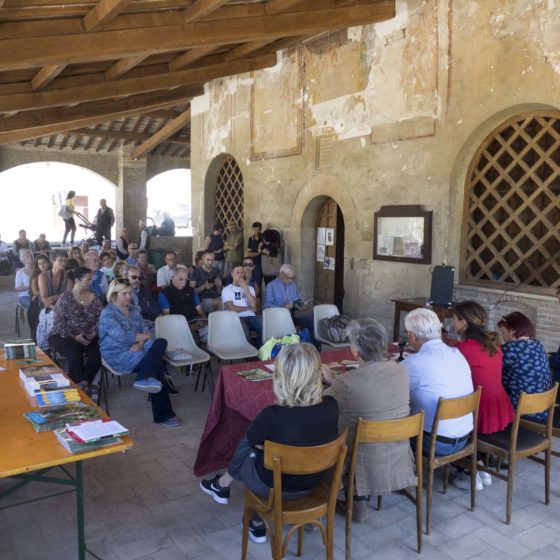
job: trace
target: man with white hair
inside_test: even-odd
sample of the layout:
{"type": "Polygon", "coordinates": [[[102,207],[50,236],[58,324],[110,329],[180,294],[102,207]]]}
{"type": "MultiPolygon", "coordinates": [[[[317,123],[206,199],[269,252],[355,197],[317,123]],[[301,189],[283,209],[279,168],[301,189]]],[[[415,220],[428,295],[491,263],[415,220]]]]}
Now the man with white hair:
{"type": "MultiPolygon", "coordinates": [[[[408,369],[412,413],[425,410],[425,419],[423,448],[428,450],[431,430],[439,398],[452,398],[461,397],[474,392],[470,368],[466,360],[460,352],[444,343],[441,338],[441,323],[436,314],[427,308],[414,309],[406,315],[405,322],[409,342],[415,353],[408,356],[402,363],[408,369]]],[[[436,441],[436,455],[448,455],[460,450],[467,444],[468,435],[473,429],[472,414],[460,418],[440,421],[436,441]]]]}
{"type": "Polygon", "coordinates": [[[95,295],[102,298],[108,291],[108,281],[106,276],[100,269],[100,257],[96,250],[88,250],[84,256],[85,266],[92,271],[92,278],[90,284],[90,288],[95,295]]]}

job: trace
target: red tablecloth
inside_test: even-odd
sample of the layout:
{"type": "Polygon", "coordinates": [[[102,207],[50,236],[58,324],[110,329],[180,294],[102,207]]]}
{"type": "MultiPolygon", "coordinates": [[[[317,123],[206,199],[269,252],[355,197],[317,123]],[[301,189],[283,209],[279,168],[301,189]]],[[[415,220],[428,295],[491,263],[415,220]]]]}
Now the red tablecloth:
{"type": "MultiPolygon", "coordinates": [[[[223,366],[219,376],[194,466],[194,474],[199,477],[215,471],[227,467],[240,441],[250,424],[256,417],[261,410],[275,402],[275,398],[272,388],[272,380],[268,380],[256,382],[248,381],[235,372],[261,367],[268,362],[254,362],[250,362],[223,366]]],[[[336,362],[345,359],[352,359],[349,347],[321,353],[322,363],[336,362]]]]}

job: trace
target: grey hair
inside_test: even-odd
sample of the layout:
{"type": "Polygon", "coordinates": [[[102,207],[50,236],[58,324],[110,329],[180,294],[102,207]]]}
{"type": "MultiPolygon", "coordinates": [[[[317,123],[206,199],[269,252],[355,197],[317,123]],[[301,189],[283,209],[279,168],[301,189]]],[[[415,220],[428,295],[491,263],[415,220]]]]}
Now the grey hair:
{"type": "Polygon", "coordinates": [[[419,308],[413,310],[406,315],[405,320],[405,327],[407,331],[411,331],[417,338],[423,341],[434,340],[441,339],[441,331],[442,325],[436,313],[426,308],[419,308]]]}
{"type": "Polygon", "coordinates": [[[294,271],[293,267],[291,264],[285,263],[283,264],[282,264],[279,270],[279,273],[282,273],[287,274],[291,272],[293,273],[294,271]]]}
{"type": "Polygon", "coordinates": [[[171,269],[171,279],[173,279],[177,274],[181,272],[185,272],[188,274],[189,271],[188,268],[182,265],[178,265],[173,269],[171,269]]]}
{"type": "Polygon", "coordinates": [[[23,262],[23,258],[27,255],[31,255],[33,258],[34,254],[33,251],[28,249],[20,249],[19,254],[19,258],[21,262],[23,262]]]}
{"type": "Polygon", "coordinates": [[[389,356],[387,352],[388,338],[386,329],[379,321],[370,318],[362,319],[352,320],[346,328],[346,333],[351,344],[358,352],[361,357],[364,361],[372,361],[377,362],[385,359],[389,356]]]}

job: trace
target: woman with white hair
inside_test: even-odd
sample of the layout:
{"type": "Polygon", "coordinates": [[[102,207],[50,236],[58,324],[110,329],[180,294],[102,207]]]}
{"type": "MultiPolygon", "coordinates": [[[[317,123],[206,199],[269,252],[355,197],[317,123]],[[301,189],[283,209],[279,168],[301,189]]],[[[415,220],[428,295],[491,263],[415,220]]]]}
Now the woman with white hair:
{"type": "MultiPolygon", "coordinates": [[[[348,428],[348,445],[351,449],[355,433],[355,427],[358,416],[368,420],[389,420],[406,417],[410,414],[409,401],[409,382],[407,370],[404,366],[390,359],[387,352],[388,337],[385,327],[374,319],[352,320],[346,330],[351,345],[349,350],[360,365],[357,369],[348,371],[345,375],[333,376],[329,371],[325,371],[325,380],[332,386],[324,393],[334,397],[338,403],[340,413],[339,422],[339,431],[348,428]]],[[[400,442],[370,445],[362,445],[359,449],[355,480],[356,492],[353,503],[353,519],[358,522],[364,521],[368,515],[365,501],[371,496],[381,496],[416,484],[413,457],[408,440],[400,442]]]]}
{"type": "MultiPolygon", "coordinates": [[[[273,485],[273,472],[264,467],[263,447],[266,440],[292,446],[317,446],[333,441],[338,436],[338,405],[332,397],[323,397],[323,391],[320,356],[312,345],[306,343],[284,347],[278,355],[276,367],[273,373],[273,389],[278,403],[262,410],[248,429],[237,449],[226,473],[217,475],[213,478],[199,482],[201,490],[212,497],[219,504],[228,505],[231,483],[235,480],[242,481],[251,491],[260,496],[267,497],[273,485]]],[[[285,475],[282,480],[283,494],[284,499],[296,499],[309,495],[321,481],[324,473],[308,475],[285,475]]],[[[266,527],[255,513],[248,532],[252,542],[266,543],[266,527]]]]}
{"type": "Polygon", "coordinates": [[[31,275],[32,275],[34,267],[34,256],[32,250],[22,249],[19,254],[19,259],[24,264],[23,268],[18,269],[15,276],[15,288],[18,292],[18,304],[27,309],[29,308],[31,300],[29,293],[31,275]]]}

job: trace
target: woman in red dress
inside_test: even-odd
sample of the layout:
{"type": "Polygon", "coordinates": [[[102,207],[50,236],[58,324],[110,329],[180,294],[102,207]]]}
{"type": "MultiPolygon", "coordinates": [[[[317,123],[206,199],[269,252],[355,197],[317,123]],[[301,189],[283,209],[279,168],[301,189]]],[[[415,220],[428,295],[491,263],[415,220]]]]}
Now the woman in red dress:
{"type": "Polygon", "coordinates": [[[477,432],[483,434],[489,434],[503,430],[514,420],[514,409],[502,384],[502,353],[497,333],[488,331],[486,327],[487,321],[487,314],[484,308],[476,302],[466,301],[457,304],[453,310],[454,327],[456,332],[462,339],[456,346],[464,356],[471,369],[473,383],[474,387],[481,386],[482,391],[479,409],[477,432]]]}

